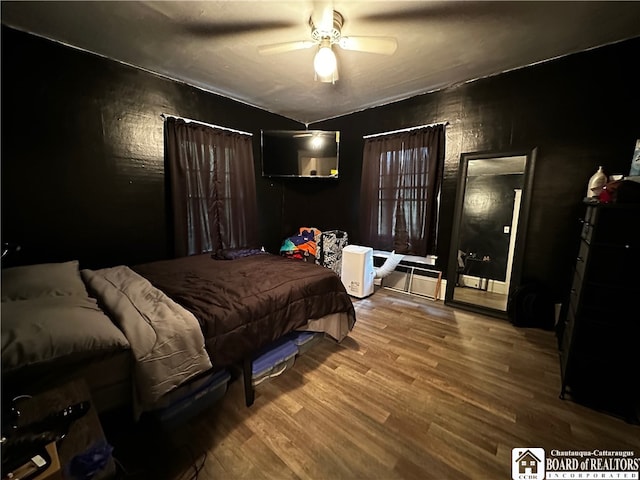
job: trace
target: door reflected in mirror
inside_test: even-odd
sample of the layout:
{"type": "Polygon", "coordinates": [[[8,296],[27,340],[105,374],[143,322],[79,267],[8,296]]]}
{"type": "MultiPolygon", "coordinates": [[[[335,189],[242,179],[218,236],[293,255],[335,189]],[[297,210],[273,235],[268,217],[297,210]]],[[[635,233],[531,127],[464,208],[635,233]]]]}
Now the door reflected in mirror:
{"type": "Polygon", "coordinates": [[[458,181],[458,188],[445,300],[449,304],[506,317],[509,294],[519,281],[521,253],[528,214],[528,195],[533,157],[531,152],[509,154],[481,153],[462,155],[458,181]]]}

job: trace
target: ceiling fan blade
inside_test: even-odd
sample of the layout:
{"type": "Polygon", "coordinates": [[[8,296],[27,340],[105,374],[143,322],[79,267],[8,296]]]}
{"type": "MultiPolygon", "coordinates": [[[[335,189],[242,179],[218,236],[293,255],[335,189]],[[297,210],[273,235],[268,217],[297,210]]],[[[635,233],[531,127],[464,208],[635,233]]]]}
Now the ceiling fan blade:
{"type": "Polygon", "coordinates": [[[204,22],[193,22],[189,23],[184,26],[185,31],[190,35],[208,38],[245,33],[262,32],[281,29],[291,27],[296,25],[295,23],[283,21],[248,22],[243,22],[216,23],[204,22]]]}
{"type": "Polygon", "coordinates": [[[283,53],[298,50],[310,48],[316,45],[316,42],[309,40],[303,40],[299,41],[296,41],[279,43],[259,46],[258,48],[258,52],[263,55],[267,55],[283,53]]]}
{"type": "MultiPolygon", "coordinates": [[[[432,21],[436,22],[446,20],[463,22],[470,17],[483,16],[497,17],[508,16],[515,11],[522,11],[523,2],[468,1],[460,2],[443,1],[423,2],[404,2],[405,6],[396,6],[391,2],[387,2],[388,11],[382,11],[359,16],[358,20],[387,23],[392,22],[404,22],[408,21],[419,22],[432,21]]],[[[536,8],[528,2],[525,2],[524,8],[536,8]]]]}
{"type": "Polygon", "coordinates": [[[342,49],[388,55],[393,54],[397,48],[397,40],[392,37],[378,37],[356,36],[352,36],[350,37],[341,37],[338,44],[342,49]]]}

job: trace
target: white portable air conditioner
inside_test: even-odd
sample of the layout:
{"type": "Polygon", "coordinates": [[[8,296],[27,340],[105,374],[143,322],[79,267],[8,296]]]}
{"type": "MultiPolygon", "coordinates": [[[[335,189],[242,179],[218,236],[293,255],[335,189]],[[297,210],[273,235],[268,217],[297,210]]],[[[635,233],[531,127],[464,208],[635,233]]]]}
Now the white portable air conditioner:
{"type": "Polygon", "coordinates": [[[342,257],[341,278],[342,282],[345,287],[348,294],[359,298],[363,298],[372,294],[374,290],[374,283],[375,273],[373,263],[373,248],[354,245],[347,245],[342,251],[342,257]]]}

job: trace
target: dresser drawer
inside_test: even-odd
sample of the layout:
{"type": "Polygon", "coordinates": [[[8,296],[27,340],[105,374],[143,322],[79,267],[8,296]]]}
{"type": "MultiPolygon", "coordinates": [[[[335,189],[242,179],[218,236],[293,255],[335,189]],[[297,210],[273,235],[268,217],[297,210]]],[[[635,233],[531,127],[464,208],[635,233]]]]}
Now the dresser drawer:
{"type": "Polygon", "coordinates": [[[561,352],[568,352],[571,344],[571,339],[573,334],[575,322],[575,314],[572,308],[569,308],[566,321],[561,343],[561,352]]]}
{"type": "Polygon", "coordinates": [[[587,221],[584,221],[582,226],[581,237],[582,239],[588,243],[591,243],[593,231],[593,225],[587,221]]]}
{"type": "Polygon", "coordinates": [[[589,245],[585,241],[581,241],[579,250],[575,266],[576,273],[580,278],[584,278],[587,260],[589,255],[589,245]]]}
{"type": "Polygon", "coordinates": [[[633,319],[636,323],[640,323],[640,316],[638,313],[638,303],[640,296],[640,288],[632,283],[625,285],[610,285],[609,283],[597,282],[585,282],[581,288],[582,296],[580,302],[581,309],[599,312],[604,315],[612,318],[611,322],[625,324],[633,319]]]}
{"type": "Polygon", "coordinates": [[[581,291],[582,290],[583,280],[580,272],[576,270],[574,273],[573,281],[570,292],[569,300],[569,304],[573,306],[574,308],[579,304],[581,291]]]}
{"type": "MultiPolygon", "coordinates": [[[[583,274],[583,279],[588,282],[606,284],[613,286],[630,287],[638,284],[638,273],[640,270],[640,248],[605,244],[592,245],[587,251],[588,261],[587,271],[583,274]]],[[[579,256],[584,253],[580,252],[579,256]]],[[[584,265],[582,267],[584,271],[584,265]]]]}
{"type": "Polygon", "coordinates": [[[593,215],[590,218],[589,223],[594,226],[591,243],[612,243],[620,245],[634,245],[638,246],[639,239],[635,228],[633,228],[634,222],[637,226],[637,222],[640,217],[638,211],[632,212],[622,208],[606,208],[604,209],[594,209],[593,215]]]}

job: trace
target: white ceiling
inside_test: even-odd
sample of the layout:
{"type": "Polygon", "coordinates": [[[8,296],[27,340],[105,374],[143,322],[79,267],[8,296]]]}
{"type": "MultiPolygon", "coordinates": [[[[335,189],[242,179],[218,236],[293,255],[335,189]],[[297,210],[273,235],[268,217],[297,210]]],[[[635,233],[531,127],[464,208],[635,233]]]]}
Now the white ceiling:
{"type": "MultiPolygon", "coordinates": [[[[171,78],[307,124],[398,100],[640,35],[640,2],[586,2],[392,1],[333,1],[333,8],[344,16],[343,35],[391,36],[397,38],[398,48],[392,56],[341,50],[337,51],[340,78],[335,84],[315,82],[312,63],[315,49],[307,49],[267,56],[258,54],[258,46],[310,38],[309,19],[322,1],[300,0],[296,1],[78,1],[56,2],[2,1],[2,23],[171,78]]],[[[635,65],[629,64],[630,75],[635,65]]]]}

